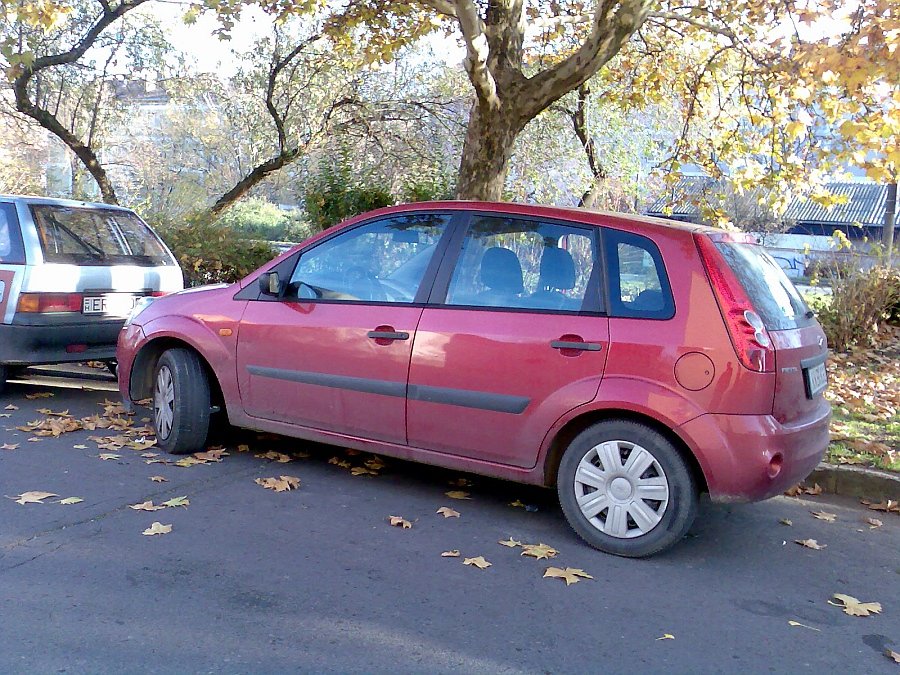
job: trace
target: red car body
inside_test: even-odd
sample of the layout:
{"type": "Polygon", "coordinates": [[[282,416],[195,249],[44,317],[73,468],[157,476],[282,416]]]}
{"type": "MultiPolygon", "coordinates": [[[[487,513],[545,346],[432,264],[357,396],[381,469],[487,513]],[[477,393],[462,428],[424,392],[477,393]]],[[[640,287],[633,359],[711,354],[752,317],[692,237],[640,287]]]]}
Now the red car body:
{"type": "Polygon", "coordinates": [[[571,209],[473,202],[409,204],[364,214],[304,242],[236,284],[188,290],[159,299],[134,317],[121,333],[118,346],[119,387],[126,402],[151,396],[155,364],[164,351],[179,346],[197,353],[211,383],[212,397],[233,425],[334,444],[531,484],[554,485],[562,454],[576,434],[604,419],[633,420],[653,429],[679,449],[698,484],[715,501],[755,501],[776,495],[806,477],[822,458],[828,443],[830,407],[821,394],[824,381],[811,391],[809,371],[825,361],[825,336],[810,312],[787,330],[758,327],[746,287],[718,252],[747,240],[744,235],[655,219],[571,209]],[[427,212],[445,214],[452,228],[462,229],[473,214],[536,219],[594,229],[597,237],[640,235],[656,245],[673,302],[666,319],[616,315],[603,274],[591,278],[607,299],[599,312],[564,312],[448,305],[436,290],[461,253],[452,241],[421,282],[431,288],[411,303],[337,302],[298,298],[288,303],[264,297],[257,280],[296,262],[297,256],[335,235],[379,218],[427,212]],[[371,338],[371,331],[408,338],[371,338]]]}

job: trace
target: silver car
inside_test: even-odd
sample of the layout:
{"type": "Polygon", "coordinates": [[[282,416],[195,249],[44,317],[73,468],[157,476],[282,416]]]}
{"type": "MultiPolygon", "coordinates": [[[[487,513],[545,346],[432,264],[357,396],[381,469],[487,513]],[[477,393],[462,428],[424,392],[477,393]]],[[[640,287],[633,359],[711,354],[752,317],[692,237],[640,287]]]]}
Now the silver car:
{"type": "Polygon", "coordinates": [[[181,269],[164,243],[133,211],[116,206],[46,198],[0,195],[0,392],[4,386],[10,367],[89,360],[101,360],[113,364],[118,333],[132,307],[141,297],[161,295],[184,288],[181,269]]]}

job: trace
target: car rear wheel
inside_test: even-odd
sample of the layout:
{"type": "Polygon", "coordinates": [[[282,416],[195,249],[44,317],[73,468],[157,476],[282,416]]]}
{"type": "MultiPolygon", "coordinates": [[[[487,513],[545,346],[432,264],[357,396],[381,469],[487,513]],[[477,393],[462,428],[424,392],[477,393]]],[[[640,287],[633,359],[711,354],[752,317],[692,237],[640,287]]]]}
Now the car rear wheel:
{"type": "Polygon", "coordinates": [[[209,432],[210,416],[210,390],[206,373],[198,356],[188,349],[174,348],[163,353],[156,365],[154,376],[153,401],[153,420],[158,446],[164,450],[174,454],[182,454],[202,450],[209,432]]]}
{"type": "Polygon", "coordinates": [[[680,453],[668,439],[646,425],[626,420],[610,420],[588,427],[574,438],[565,452],[559,468],[557,485],[561,506],[570,525],[590,545],[602,551],[628,557],[646,557],[669,548],[685,536],[696,516],[698,505],[698,488],[691,470],[680,453]]]}

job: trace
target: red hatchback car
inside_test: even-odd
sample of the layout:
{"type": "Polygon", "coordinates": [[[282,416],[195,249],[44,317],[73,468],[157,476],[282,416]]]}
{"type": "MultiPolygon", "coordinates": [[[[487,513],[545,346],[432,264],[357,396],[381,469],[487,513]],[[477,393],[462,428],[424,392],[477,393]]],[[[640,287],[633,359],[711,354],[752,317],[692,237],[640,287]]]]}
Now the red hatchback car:
{"type": "Polygon", "coordinates": [[[700,491],[721,502],[763,500],[805,478],[821,459],[828,443],[829,405],[824,399],[826,346],[824,335],[812,312],[772,258],[745,235],[645,218],[570,209],[494,203],[436,201],[382,209],[351,219],[295,247],[237,284],[187,290],[138,305],[122,332],[118,343],[119,387],[126,402],[152,397],[158,445],[172,454],[201,449],[216,415],[236,426],[288,435],[522,482],[557,487],[562,508],[573,529],[591,546],[622,556],[647,556],[671,546],[686,534],[696,514],[700,491]]]}

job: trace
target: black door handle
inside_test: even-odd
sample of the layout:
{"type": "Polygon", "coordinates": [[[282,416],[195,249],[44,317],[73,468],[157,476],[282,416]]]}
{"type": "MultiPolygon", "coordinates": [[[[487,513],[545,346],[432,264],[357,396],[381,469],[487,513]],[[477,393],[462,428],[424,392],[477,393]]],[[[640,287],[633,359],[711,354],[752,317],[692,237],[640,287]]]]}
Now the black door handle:
{"type": "Polygon", "coordinates": [[[583,342],[573,341],[555,340],[550,343],[550,347],[557,349],[563,349],[587,351],[601,351],[603,345],[596,343],[583,342]]]}
{"type": "Polygon", "coordinates": [[[373,339],[398,340],[409,340],[409,332],[404,332],[384,331],[374,330],[367,333],[367,337],[373,339]]]}

